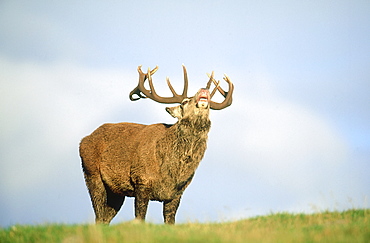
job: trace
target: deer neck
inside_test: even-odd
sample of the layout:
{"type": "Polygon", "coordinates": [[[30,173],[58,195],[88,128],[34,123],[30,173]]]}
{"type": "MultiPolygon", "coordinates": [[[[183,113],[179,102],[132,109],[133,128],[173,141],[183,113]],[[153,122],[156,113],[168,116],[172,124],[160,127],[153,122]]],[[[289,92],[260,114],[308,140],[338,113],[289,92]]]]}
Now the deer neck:
{"type": "Polygon", "coordinates": [[[163,182],[170,191],[169,193],[173,193],[171,190],[181,191],[185,188],[184,186],[190,181],[194,174],[196,169],[204,155],[207,146],[206,144],[211,123],[207,116],[205,119],[182,119],[168,129],[168,131],[161,142],[157,144],[158,157],[163,161],[160,166],[163,179],[163,182]]]}
{"type": "Polygon", "coordinates": [[[166,162],[162,164],[162,169],[164,173],[168,174],[170,181],[173,181],[177,186],[189,180],[194,174],[195,171],[204,155],[207,145],[208,133],[210,129],[210,121],[208,117],[205,119],[191,119],[183,118],[171,127],[173,131],[172,135],[174,136],[172,140],[171,150],[169,150],[169,154],[164,156],[167,157],[166,162]]]}
{"type": "Polygon", "coordinates": [[[176,130],[177,128],[175,143],[176,150],[178,158],[180,163],[187,162],[193,162],[198,164],[202,158],[206,149],[206,144],[211,124],[210,120],[206,117],[200,117],[202,116],[194,118],[184,118],[176,123],[176,130]]]}
{"type": "Polygon", "coordinates": [[[199,116],[194,118],[192,117],[186,117],[182,119],[176,123],[177,127],[177,131],[178,139],[187,139],[185,140],[192,139],[199,139],[203,137],[207,138],[207,135],[210,129],[211,122],[210,121],[208,117],[199,116]]]}

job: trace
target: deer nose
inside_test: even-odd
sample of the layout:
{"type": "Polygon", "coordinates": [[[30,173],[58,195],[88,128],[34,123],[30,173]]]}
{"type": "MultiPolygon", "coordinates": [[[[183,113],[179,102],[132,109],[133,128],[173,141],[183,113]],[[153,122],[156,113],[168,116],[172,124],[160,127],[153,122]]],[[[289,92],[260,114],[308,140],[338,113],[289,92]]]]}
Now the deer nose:
{"type": "Polygon", "coordinates": [[[199,100],[203,100],[209,102],[210,102],[210,94],[208,89],[202,88],[198,91],[197,103],[199,100]]]}
{"type": "Polygon", "coordinates": [[[207,108],[209,106],[210,100],[210,94],[208,90],[203,88],[198,91],[198,93],[196,103],[198,108],[207,108]]]}

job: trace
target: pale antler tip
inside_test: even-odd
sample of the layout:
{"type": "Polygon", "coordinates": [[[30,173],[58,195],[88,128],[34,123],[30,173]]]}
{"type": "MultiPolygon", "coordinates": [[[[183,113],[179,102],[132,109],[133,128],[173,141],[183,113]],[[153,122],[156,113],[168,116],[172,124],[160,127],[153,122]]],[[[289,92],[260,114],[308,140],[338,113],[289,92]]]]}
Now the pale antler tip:
{"type": "Polygon", "coordinates": [[[167,75],[166,80],[166,81],[170,86],[171,84],[170,83],[170,79],[167,75]]]}
{"type": "Polygon", "coordinates": [[[139,65],[137,69],[139,73],[142,72],[142,68],[141,70],[142,66],[143,65],[139,65]]]}
{"type": "Polygon", "coordinates": [[[223,79],[227,81],[228,80],[230,80],[229,76],[225,73],[224,74],[224,78],[223,79]]]}
{"type": "Polygon", "coordinates": [[[207,73],[206,73],[209,78],[213,77],[211,78],[213,78],[214,74],[214,72],[213,70],[211,74],[207,73]]]}

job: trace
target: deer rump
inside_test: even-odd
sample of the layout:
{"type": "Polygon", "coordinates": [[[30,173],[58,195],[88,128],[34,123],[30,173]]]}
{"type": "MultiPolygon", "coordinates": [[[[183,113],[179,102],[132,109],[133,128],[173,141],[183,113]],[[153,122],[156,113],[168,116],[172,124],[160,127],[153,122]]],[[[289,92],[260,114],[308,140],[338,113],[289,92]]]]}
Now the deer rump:
{"type": "Polygon", "coordinates": [[[204,155],[206,148],[206,144],[211,123],[209,119],[209,109],[219,110],[231,105],[232,99],[233,85],[226,75],[224,79],[229,83],[229,91],[225,92],[214,79],[212,74],[206,88],[202,88],[192,97],[187,98],[187,75],[185,67],[183,67],[185,84],[183,94],[178,96],[167,80],[174,97],[161,97],[156,94],[153,86],[151,76],[158,68],[150,70],[146,74],[142,72],[139,65],[139,84],[130,94],[130,100],[136,100],[142,98],[148,98],[161,103],[181,103],[177,106],[166,108],[167,112],[179,120],[173,125],[161,124],[145,125],[133,123],[103,124],[90,135],[82,139],[80,146],[80,155],[86,183],[90,196],[95,214],[96,223],[109,224],[113,218],[117,214],[124,202],[125,197],[135,197],[135,218],[139,220],[145,220],[146,213],[149,200],[163,201],[163,209],[164,223],[175,224],[175,217],[183,192],[190,183],[199,164],[204,155]],[[210,101],[217,89],[225,98],[224,102],[218,103],[210,101]],[[144,89],[144,83],[147,78],[149,82],[150,90],[144,89]],[[212,81],[216,86],[212,93],[208,92],[212,81]],[[136,99],[132,98],[134,94],[140,97],[136,99]]]}

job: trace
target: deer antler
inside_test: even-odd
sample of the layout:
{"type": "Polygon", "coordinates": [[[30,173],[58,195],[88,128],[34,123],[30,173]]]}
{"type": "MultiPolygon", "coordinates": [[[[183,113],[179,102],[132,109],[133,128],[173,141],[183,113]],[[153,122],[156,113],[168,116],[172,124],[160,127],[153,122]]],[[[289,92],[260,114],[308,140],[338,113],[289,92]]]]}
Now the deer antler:
{"type": "Polygon", "coordinates": [[[157,102],[162,103],[181,103],[186,97],[187,99],[188,82],[187,73],[185,66],[183,64],[184,80],[184,89],[182,95],[178,95],[172,86],[168,77],[167,78],[167,83],[173,95],[173,97],[162,97],[158,95],[155,91],[152,81],[151,75],[152,75],[158,70],[158,66],[152,70],[148,69],[148,71],[146,74],[142,72],[141,67],[142,66],[138,66],[139,78],[139,83],[137,87],[130,92],[130,100],[135,101],[140,99],[141,98],[149,98],[157,102]],[[150,90],[145,89],[144,84],[144,83],[147,78],[149,80],[149,84],[150,90]],[[138,97],[139,98],[134,98],[133,96],[135,93],[138,97]]]}
{"type": "MultiPolygon", "coordinates": [[[[138,65],[139,79],[139,83],[137,87],[136,87],[130,92],[129,97],[131,101],[135,101],[140,99],[141,98],[146,98],[148,97],[144,96],[140,89],[140,85],[141,83],[143,84],[147,78],[147,74],[143,73],[141,69],[141,64],[139,67],[138,65]],[[138,96],[138,98],[134,98],[133,96],[134,94],[138,96]]],[[[149,72],[151,74],[149,75],[153,75],[158,69],[158,66],[157,66],[149,72]]]]}
{"type": "Polygon", "coordinates": [[[212,101],[211,102],[210,108],[214,110],[220,110],[225,108],[231,105],[232,103],[232,94],[234,89],[234,85],[233,84],[230,80],[228,76],[225,74],[224,73],[225,77],[223,79],[228,83],[229,87],[229,88],[228,92],[224,91],[220,86],[219,87],[220,81],[216,81],[213,76],[214,76],[214,72],[212,71],[211,75],[207,73],[208,77],[210,78],[207,84],[206,88],[209,89],[212,83],[212,81],[215,85],[216,86],[211,93],[211,98],[212,98],[217,90],[225,97],[225,100],[221,103],[219,103],[212,101]]]}

